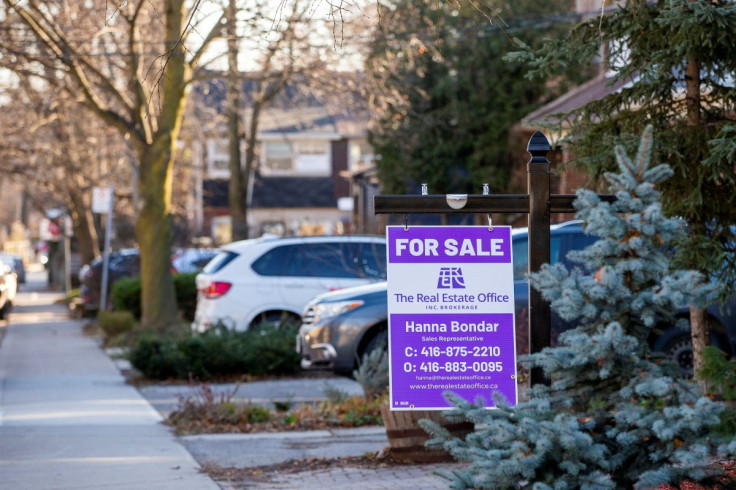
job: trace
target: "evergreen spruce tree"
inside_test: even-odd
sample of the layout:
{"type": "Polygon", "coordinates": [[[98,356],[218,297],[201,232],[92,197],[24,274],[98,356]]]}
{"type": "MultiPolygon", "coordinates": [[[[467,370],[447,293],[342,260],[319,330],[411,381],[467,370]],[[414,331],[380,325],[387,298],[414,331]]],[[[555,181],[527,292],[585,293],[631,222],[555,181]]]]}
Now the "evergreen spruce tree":
{"type": "MultiPolygon", "coordinates": [[[[528,78],[549,80],[574,66],[588,67],[598,63],[600,73],[606,73],[610,83],[627,82],[624,86],[559,117],[559,126],[568,130],[568,141],[574,145],[573,165],[584,168],[596,184],[603,173],[615,169],[612,149],[619,143],[633,149],[645,126],[653,125],[657,135],[657,144],[654,149],[655,161],[666,161],[674,171],[673,177],[662,185],[663,206],[668,214],[681,216],[688,221],[690,234],[678,246],[678,260],[683,268],[697,269],[722,283],[721,301],[736,293],[736,226],[736,117],[736,106],[734,33],[736,29],[736,3],[731,0],[623,0],[603,3],[608,6],[601,14],[574,25],[566,37],[546,40],[542,48],[525,45],[522,39],[517,43],[523,50],[508,56],[509,61],[526,61],[529,67],[528,78]]],[[[709,340],[706,311],[694,307],[691,311],[695,368],[698,372],[702,365],[700,353],[709,340]]]]}
{"type": "Polygon", "coordinates": [[[385,0],[379,6],[381,21],[375,30],[366,61],[365,71],[373,108],[369,138],[375,152],[381,156],[376,164],[383,191],[387,193],[404,193],[420,182],[427,183],[432,192],[477,192],[481,182],[488,182],[494,191],[508,190],[510,174],[516,154],[508,150],[510,130],[522,115],[564,92],[566,88],[562,81],[550,88],[545,80],[528,81],[523,77],[526,67],[524,63],[503,61],[503,56],[513,49],[510,33],[532,46],[539,46],[544,37],[553,37],[564,32],[561,15],[571,9],[571,0],[518,0],[511,2],[493,0],[479,4],[468,2],[436,2],[432,0],[385,0]]]}
{"type": "MultiPolygon", "coordinates": [[[[560,335],[558,346],[524,357],[521,362],[542,368],[551,381],[550,385],[536,385],[527,392],[527,400],[512,408],[497,400],[498,409],[488,410],[446,393],[462,415],[484,428],[462,440],[452,438],[435,425],[423,420],[424,427],[436,436],[430,443],[446,447],[457,459],[471,462],[467,467],[447,474],[453,488],[604,489],[649,489],[665,483],[676,484],[687,479],[707,484],[726,477],[718,461],[736,456],[736,440],[719,440],[713,430],[725,406],[702,396],[694,383],[682,377],[674,364],[650,351],[647,342],[658,322],[671,320],[678,306],[692,302],[702,304],[717,292],[697,271],[670,270],[670,245],[684,233],[682,220],[665,217],[655,185],[664,183],[673,173],[667,165],[650,166],[653,130],[649,126],[642,137],[636,158],[632,161],[621,147],[615,149],[619,173],[604,175],[617,199],[614,203],[602,202],[593,191],[580,190],[576,201],[577,217],[583,220],[586,232],[601,237],[595,244],[569,257],[582,266],[569,271],[563,265],[546,266],[529,279],[559,315],[579,326],[560,335]]],[[[734,488],[735,480],[723,487],[734,488]]]]}

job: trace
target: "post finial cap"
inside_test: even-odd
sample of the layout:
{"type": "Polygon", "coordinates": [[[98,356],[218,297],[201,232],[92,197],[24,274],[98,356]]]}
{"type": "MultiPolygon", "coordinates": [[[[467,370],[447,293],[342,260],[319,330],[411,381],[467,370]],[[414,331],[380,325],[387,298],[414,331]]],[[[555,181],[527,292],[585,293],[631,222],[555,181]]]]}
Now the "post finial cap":
{"type": "Polygon", "coordinates": [[[542,132],[537,130],[531,137],[528,143],[527,151],[533,155],[544,156],[547,152],[551,150],[551,146],[549,142],[545,136],[542,132]]]}

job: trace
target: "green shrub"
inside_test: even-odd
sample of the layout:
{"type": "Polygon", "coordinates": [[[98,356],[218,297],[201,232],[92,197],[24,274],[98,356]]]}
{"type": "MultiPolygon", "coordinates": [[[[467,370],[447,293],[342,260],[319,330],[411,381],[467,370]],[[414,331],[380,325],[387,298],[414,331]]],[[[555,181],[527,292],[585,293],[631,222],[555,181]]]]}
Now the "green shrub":
{"type": "Polygon", "coordinates": [[[185,379],[189,373],[187,359],[179,349],[175,340],[170,338],[163,338],[154,334],[139,336],[128,354],[131,364],[146,377],[153,379],[185,379]]]}
{"type": "Polygon", "coordinates": [[[184,273],[180,274],[175,274],[173,277],[177,303],[179,311],[184,319],[189,321],[193,321],[196,308],[197,299],[196,278],[197,273],[184,273]]]}
{"type": "Polygon", "coordinates": [[[141,303],[140,299],[141,293],[141,282],[139,277],[122,278],[113,283],[111,290],[111,298],[114,310],[119,311],[128,311],[137,319],[141,319],[141,303]]]}
{"type": "Polygon", "coordinates": [[[299,371],[300,355],[294,350],[294,339],[298,331],[298,326],[293,322],[283,321],[279,327],[275,328],[268,324],[257,328],[253,328],[244,333],[243,343],[245,343],[244,350],[246,354],[245,361],[251,374],[257,375],[278,374],[291,374],[299,371]]]}
{"type": "MultiPolygon", "coordinates": [[[[114,309],[120,311],[128,311],[132,313],[136,319],[141,319],[141,281],[139,277],[120,278],[113,284],[111,292],[111,298],[114,309]]],[[[196,285],[196,273],[187,273],[183,274],[175,274],[173,278],[177,303],[183,319],[190,321],[194,320],[194,314],[196,307],[197,296],[196,285]]]]}
{"type": "Polygon", "coordinates": [[[299,371],[299,357],[293,347],[293,340],[298,327],[293,324],[275,328],[271,327],[255,328],[246,332],[235,332],[222,327],[213,329],[203,334],[188,334],[180,338],[169,337],[158,335],[147,335],[138,339],[131,350],[129,357],[132,365],[145,376],[152,379],[165,379],[169,378],[206,380],[228,378],[240,375],[272,375],[289,374],[299,371]]]}
{"type": "Polygon", "coordinates": [[[732,436],[736,435],[736,359],[729,359],[726,353],[713,346],[708,346],[702,352],[704,364],[698,375],[707,382],[711,396],[727,401],[727,407],[720,415],[721,424],[714,429],[719,433],[732,436]]]}
{"type": "Polygon", "coordinates": [[[109,339],[131,331],[135,325],[136,320],[131,312],[127,311],[100,311],[97,318],[99,326],[105,334],[106,339],[109,339]]]}
{"type": "Polygon", "coordinates": [[[364,355],[358,369],[353,372],[353,376],[363,389],[365,397],[370,400],[383,395],[388,391],[389,381],[389,373],[388,358],[387,341],[385,340],[369,353],[364,355]]]}

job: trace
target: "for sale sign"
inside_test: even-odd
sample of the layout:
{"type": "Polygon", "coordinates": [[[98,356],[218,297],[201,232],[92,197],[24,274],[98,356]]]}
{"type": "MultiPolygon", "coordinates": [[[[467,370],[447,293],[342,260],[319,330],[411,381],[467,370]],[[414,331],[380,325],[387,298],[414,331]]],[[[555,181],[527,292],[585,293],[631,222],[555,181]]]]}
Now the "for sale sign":
{"type": "Polygon", "coordinates": [[[480,397],[488,407],[494,406],[493,393],[500,393],[512,406],[517,402],[512,249],[511,227],[415,227],[392,226],[387,228],[390,389],[391,410],[434,409],[447,409],[451,406],[443,397],[444,392],[451,391],[473,403],[480,397]]]}

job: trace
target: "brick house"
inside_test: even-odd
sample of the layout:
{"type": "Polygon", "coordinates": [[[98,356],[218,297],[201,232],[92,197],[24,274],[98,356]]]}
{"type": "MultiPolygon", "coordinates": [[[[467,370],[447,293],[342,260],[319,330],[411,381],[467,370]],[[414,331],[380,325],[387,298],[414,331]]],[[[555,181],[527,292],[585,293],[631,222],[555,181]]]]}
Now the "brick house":
{"type": "MultiPolygon", "coordinates": [[[[355,107],[348,107],[338,102],[319,103],[312,98],[292,97],[288,90],[272,106],[262,110],[258,135],[258,163],[251,180],[248,209],[250,235],[255,237],[267,233],[286,236],[291,235],[333,234],[350,233],[353,207],[349,180],[340,175],[373,161],[373,155],[366,139],[367,119],[358,99],[355,107]]],[[[194,227],[198,229],[200,235],[211,236],[217,244],[231,242],[230,219],[228,205],[229,160],[226,138],[208,135],[198,141],[194,152],[195,168],[200,169],[195,185],[195,210],[194,227]]],[[[248,120],[250,112],[246,109],[244,116],[248,120]]]]}

